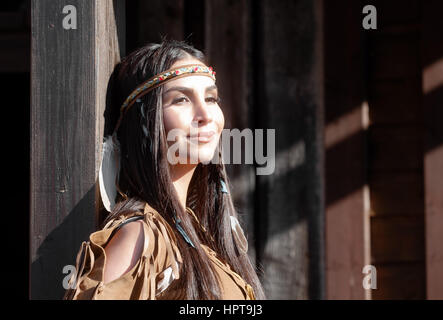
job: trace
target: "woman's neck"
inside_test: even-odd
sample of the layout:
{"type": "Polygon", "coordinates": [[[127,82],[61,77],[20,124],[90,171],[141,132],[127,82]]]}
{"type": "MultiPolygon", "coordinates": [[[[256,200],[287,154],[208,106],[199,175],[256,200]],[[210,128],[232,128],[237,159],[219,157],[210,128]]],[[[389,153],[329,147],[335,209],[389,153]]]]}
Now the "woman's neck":
{"type": "Polygon", "coordinates": [[[170,169],[171,178],[173,182],[175,188],[178,195],[179,201],[183,209],[187,208],[186,207],[186,203],[188,188],[194,172],[197,166],[198,165],[192,164],[178,164],[180,165],[171,166],[170,169]]]}

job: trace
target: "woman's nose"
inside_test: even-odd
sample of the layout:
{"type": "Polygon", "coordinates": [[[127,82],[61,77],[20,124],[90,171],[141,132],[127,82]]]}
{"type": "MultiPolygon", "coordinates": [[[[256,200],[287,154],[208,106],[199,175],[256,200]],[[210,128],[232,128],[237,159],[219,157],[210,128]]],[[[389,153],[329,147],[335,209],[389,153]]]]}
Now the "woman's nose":
{"type": "Polygon", "coordinates": [[[195,112],[194,121],[196,121],[199,123],[203,122],[204,123],[212,121],[213,116],[207,103],[204,98],[199,98],[196,102],[194,106],[195,108],[195,112]]]}

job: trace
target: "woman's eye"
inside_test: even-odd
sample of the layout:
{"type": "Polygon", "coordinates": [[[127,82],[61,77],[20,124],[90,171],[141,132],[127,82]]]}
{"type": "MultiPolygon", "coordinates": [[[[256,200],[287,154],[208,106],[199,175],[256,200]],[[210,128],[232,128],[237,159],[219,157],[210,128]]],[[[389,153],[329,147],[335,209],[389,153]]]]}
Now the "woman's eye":
{"type": "Polygon", "coordinates": [[[220,102],[220,98],[216,97],[208,97],[204,100],[206,100],[206,102],[211,103],[218,103],[220,102]]]}
{"type": "Polygon", "coordinates": [[[183,104],[189,101],[188,100],[186,97],[180,97],[175,99],[174,99],[172,103],[175,104],[183,104]]]}

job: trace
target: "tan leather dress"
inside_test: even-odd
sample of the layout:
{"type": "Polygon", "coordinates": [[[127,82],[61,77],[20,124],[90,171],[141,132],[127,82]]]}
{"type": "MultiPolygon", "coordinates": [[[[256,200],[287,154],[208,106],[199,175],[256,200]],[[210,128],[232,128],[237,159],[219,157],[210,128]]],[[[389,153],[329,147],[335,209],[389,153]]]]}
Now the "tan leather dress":
{"type": "MultiPolygon", "coordinates": [[[[148,205],[146,205],[143,213],[137,213],[112,220],[101,230],[91,234],[88,241],[83,242],[77,256],[76,264],[77,276],[70,279],[70,287],[65,294],[64,299],[71,300],[101,300],[105,299],[124,300],[135,300],[158,299],[167,300],[184,299],[184,291],[176,286],[179,275],[179,268],[182,262],[182,258],[176,244],[176,239],[171,227],[160,214],[148,205]],[[115,229],[125,221],[143,214],[145,241],[144,252],[132,269],[120,277],[108,283],[103,284],[104,268],[106,261],[105,246],[110,239],[115,229]]],[[[228,264],[222,262],[214,251],[207,246],[202,245],[208,256],[210,262],[214,264],[221,285],[222,299],[237,300],[248,300],[255,299],[252,287],[243,280],[241,276],[234,272],[228,264]]]]}

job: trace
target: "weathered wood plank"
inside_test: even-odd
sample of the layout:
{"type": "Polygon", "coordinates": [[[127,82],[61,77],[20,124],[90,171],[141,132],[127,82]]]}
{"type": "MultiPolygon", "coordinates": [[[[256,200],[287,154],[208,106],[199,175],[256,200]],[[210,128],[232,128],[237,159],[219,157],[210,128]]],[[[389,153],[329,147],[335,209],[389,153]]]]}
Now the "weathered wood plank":
{"type": "Polygon", "coordinates": [[[253,52],[256,56],[252,72],[259,85],[255,87],[256,93],[253,106],[257,128],[274,128],[276,132],[275,140],[276,165],[274,174],[259,177],[257,185],[261,244],[257,254],[264,267],[264,286],[270,299],[307,299],[324,298],[323,213],[323,178],[321,169],[323,156],[322,118],[318,117],[323,109],[323,98],[322,41],[323,37],[322,18],[323,10],[321,1],[286,1],[282,2],[268,1],[252,2],[253,6],[257,6],[253,26],[259,34],[255,36],[253,52]],[[297,147],[303,150],[303,157],[298,161],[294,161],[297,147]]]}
{"type": "MultiPolygon", "coordinates": [[[[98,62],[96,66],[96,105],[97,110],[96,119],[96,126],[95,130],[96,138],[95,153],[96,151],[95,176],[98,180],[98,171],[100,167],[102,143],[100,143],[103,139],[105,119],[104,116],[104,111],[106,107],[106,98],[109,78],[115,66],[125,54],[126,50],[126,28],[125,19],[126,9],[124,0],[106,0],[106,1],[96,1],[96,29],[95,31],[97,40],[95,45],[98,62]]],[[[100,196],[99,185],[96,180],[95,200],[98,205],[95,218],[95,227],[98,228],[103,222],[105,217],[108,213],[102,205],[100,196]]]]}
{"type": "Polygon", "coordinates": [[[420,74],[420,62],[417,50],[417,46],[419,39],[419,32],[414,32],[395,35],[381,33],[370,36],[369,66],[371,70],[370,76],[373,81],[399,79],[411,77],[418,77],[420,74]]]}
{"type": "Polygon", "coordinates": [[[360,2],[326,2],[324,11],[325,31],[325,123],[326,217],[326,299],[368,299],[371,293],[362,289],[362,268],[370,262],[369,221],[369,197],[365,172],[366,158],[365,150],[366,146],[367,111],[364,70],[367,62],[365,55],[365,38],[361,26],[361,18],[354,13],[361,12],[360,2]]]}
{"type": "Polygon", "coordinates": [[[380,30],[369,34],[369,103],[371,124],[368,137],[368,171],[371,201],[371,263],[377,267],[379,288],[372,290],[373,299],[397,299],[424,298],[424,228],[423,205],[422,116],[420,78],[420,63],[418,47],[420,39],[420,15],[413,9],[419,7],[418,0],[410,0],[407,8],[403,5],[396,11],[395,2],[389,3],[379,1],[374,4],[378,10],[383,10],[383,16],[380,20],[380,30]],[[407,288],[404,284],[405,280],[411,282],[407,288]]]}
{"type": "Polygon", "coordinates": [[[370,122],[380,124],[419,124],[422,120],[421,93],[421,77],[415,77],[413,78],[404,78],[393,81],[374,81],[369,84],[369,88],[370,94],[368,98],[370,122]]]}
{"type": "Polygon", "coordinates": [[[421,170],[423,166],[422,153],[423,144],[422,141],[423,137],[421,127],[417,125],[393,126],[379,126],[374,123],[369,129],[369,170],[374,172],[381,171],[408,171],[421,170]]]}
{"type": "MultiPolygon", "coordinates": [[[[420,14],[420,1],[414,0],[392,0],[388,1],[380,0],[374,0],[369,3],[373,5],[377,8],[378,27],[377,32],[383,32],[387,28],[394,25],[398,26],[402,26],[415,23],[419,20],[420,14]]],[[[363,1],[360,1],[365,4],[370,4],[363,1]]]]}
{"type": "Polygon", "coordinates": [[[371,216],[377,216],[412,215],[423,215],[424,211],[424,194],[423,175],[421,171],[403,171],[401,172],[372,172],[369,177],[370,194],[371,202],[371,216]]]}
{"type": "Polygon", "coordinates": [[[59,299],[63,293],[62,281],[65,276],[62,272],[64,265],[75,264],[75,257],[81,243],[94,230],[94,222],[99,199],[95,185],[100,155],[102,118],[104,107],[103,93],[107,80],[106,76],[118,54],[115,28],[109,28],[115,21],[115,16],[111,9],[118,0],[96,1],[33,0],[32,4],[31,129],[31,193],[30,197],[31,223],[31,299],[59,299]],[[68,4],[75,6],[77,13],[77,29],[64,30],[61,22],[65,16],[62,12],[63,7],[68,4]],[[103,63],[107,64],[108,68],[103,68],[103,63]]]}
{"type": "Polygon", "coordinates": [[[372,290],[372,298],[375,300],[403,300],[424,299],[426,289],[425,286],[425,267],[422,261],[417,262],[386,264],[375,264],[377,272],[377,289],[372,290]]]}
{"type": "Polygon", "coordinates": [[[423,261],[425,257],[424,254],[425,250],[424,245],[424,216],[382,216],[380,217],[371,217],[371,262],[376,264],[385,263],[395,263],[417,261],[423,261]]]}

